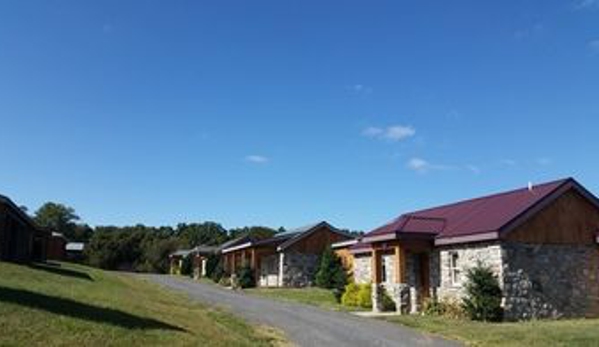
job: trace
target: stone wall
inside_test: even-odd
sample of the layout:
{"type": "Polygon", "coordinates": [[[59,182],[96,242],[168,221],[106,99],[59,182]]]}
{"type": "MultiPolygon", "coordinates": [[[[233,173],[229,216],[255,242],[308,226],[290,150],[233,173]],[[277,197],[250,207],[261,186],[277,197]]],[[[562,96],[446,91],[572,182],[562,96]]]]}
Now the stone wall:
{"type": "Polygon", "coordinates": [[[313,285],[314,277],[318,267],[319,256],[311,254],[305,254],[291,251],[284,253],[283,270],[283,286],[288,287],[304,287],[313,285]]]}
{"type": "Polygon", "coordinates": [[[504,243],[504,249],[506,262],[503,276],[505,299],[505,319],[512,320],[538,318],[553,318],[595,316],[599,315],[599,254],[597,246],[585,245],[550,245],[514,243],[504,243]]]}
{"type": "Polygon", "coordinates": [[[395,281],[394,275],[395,271],[395,262],[394,257],[396,257],[392,254],[385,254],[381,255],[381,262],[385,271],[384,272],[384,283],[394,283],[395,281]]]}
{"type": "Polygon", "coordinates": [[[353,274],[354,280],[356,284],[366,284],[372,282],[372,258],[370,253],[366,253],[364,254],[357,254],[354,256],[353,269],[353,274]]]}
{"type": "Polygon", "coordinates": [[[461,300],[464,294],[464,284],[466,280],[466,273],[468,269],[476,266],[479,262],[486,266],[490,267],[500,280],[503,274],[502,248],[499,243],[481,243],[477,244],[463,245],[442,247],[431,254],[431,283],[432,291],[442,300],[461,300]],[[458,284],[451,283],[450,258],[452,253],[457,253],[458,257],[457,264],[459,271],[458,284]]]}

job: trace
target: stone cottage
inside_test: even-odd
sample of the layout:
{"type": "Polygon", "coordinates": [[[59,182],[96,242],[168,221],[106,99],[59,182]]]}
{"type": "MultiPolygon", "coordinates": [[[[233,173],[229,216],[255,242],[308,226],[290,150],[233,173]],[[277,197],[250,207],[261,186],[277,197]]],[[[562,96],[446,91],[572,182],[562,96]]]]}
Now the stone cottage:
{"type": "Polygon", "coordinates": [[[352,237],[325,222],[315,224],[279,233],[270,238],[260,240],[252,239],[244,239],[222,250],[222,254],[225,271],[230,274],[243,266],[248,266],[254,270],[257,285],[263,287],[302,287],[311,285],[318,265],[319,258],[325,249],[334,243],[350,239],[352,237]]]}
{"type": "Polygon", "coordinates": [[[498,277],[503,293],[503,304],[506,320],[599,316],[599,200],[572,178],[405,214],[390,223],[368,233],[361,242],[349,248],[354,256],[354,276],[356,283],[373,283],[373,308],[378,311],[381,293],[384,289],[393,298],[399,311],[405,313],[415,313],[419,311],[424,300],[432,297],[442,300],[458,300],[464,295],[465,272],[479,262],[491,268],[498,277]]]}

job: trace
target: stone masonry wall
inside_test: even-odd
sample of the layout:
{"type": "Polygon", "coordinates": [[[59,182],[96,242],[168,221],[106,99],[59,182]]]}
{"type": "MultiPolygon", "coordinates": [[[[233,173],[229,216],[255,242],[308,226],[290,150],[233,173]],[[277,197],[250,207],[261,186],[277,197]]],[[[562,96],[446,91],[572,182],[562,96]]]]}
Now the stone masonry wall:
{"type": "Polygon", "coordinates": [[[283,265],[283,285],[286,287],[302,287],[311,286],[314,281],[314,277],[317,270],[319,257],[316,255],[299,253],[291,251],[285,253],[283,265]]]}
{"type": "Polygon", "coordinates": [[[467,270],[477,265],[479,261],[485,266],[489,266],[501,281],[503,273],[502,249],[500,243],[482,243],[478,244],[451,246],[441,247],[431,255],[431,285],[434,291],[440,300],[460,301],[464,294],[464,284],[466,280],[466,274],[467,270]],[[458,253],[457,267],[459,270],[458,283],[454,284],[451,279],[450,262],[451,253],[458,253]]]}
{"type": "Polygon", "coordinates": [[[381,262],[384,266],[385,273],[384,276],[384,283],[394,283],[395,281],[394,276],[395,270],[395,266],[394,255],[392,254],[385,254],[381,255],[381,262]]]}
{"type": "Polygon", "coordinates": [[[356,284],[367,284],[372,282],[372,258],[369,252],[366,254],[361,255],[356,254],[354,258],[353,273],[354,280],[356,284]]]}
{"type": "Polygon", "coordinates": [[[534,245],[519,243],[504,243],[505,261],[506,261],[503,278],[505,297],[505,319],[512,320],[542,318],[553,318],[595,316],[599,315],[599,253],[596,245],[534,245]]]}

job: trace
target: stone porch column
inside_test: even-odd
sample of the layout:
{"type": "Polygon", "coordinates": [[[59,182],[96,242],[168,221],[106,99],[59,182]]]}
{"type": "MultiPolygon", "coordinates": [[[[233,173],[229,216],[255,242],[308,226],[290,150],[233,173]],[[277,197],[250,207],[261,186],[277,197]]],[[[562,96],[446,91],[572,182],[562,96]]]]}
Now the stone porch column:
{"type": "Polygon", "coordinates": [[[372,286],[372,311],[376,313],[378,313],[382,312],[382,307],[380,297],[381,299],[381,291],[384,290],[381,286],[380,284],[373,283],[372,286]]]}
{"type": "Polygon", "coordinates": [[[401,314],[403,313],[403,309],[407,304],[406,300],[404,293],[404,289],[406,285],[406,280],[407,276],[406,269],[406,254],[405,249],[400,245],[394,246],[395,255],[394,259],[395,279],[395,289],[393,292],[394,297],[393,298],[396,304],[396,309],[397,313],[401,314]]]}
{"type": "Polygon", "coordinates": [[[278,285],[280,287],[284,287],[285,283],[284,282],[284,269],[285,269],[284,265],[285,257],[283,252],[282,251],[279,255],[279,263],[278,285]]]}
{"type": "Polygon", "coordinates": [[[410,314],[417,314],[419,310],[418,309],[418,291],[416,287],[414,286],[410,286],[409,290],[410,294],[410,314]]]}

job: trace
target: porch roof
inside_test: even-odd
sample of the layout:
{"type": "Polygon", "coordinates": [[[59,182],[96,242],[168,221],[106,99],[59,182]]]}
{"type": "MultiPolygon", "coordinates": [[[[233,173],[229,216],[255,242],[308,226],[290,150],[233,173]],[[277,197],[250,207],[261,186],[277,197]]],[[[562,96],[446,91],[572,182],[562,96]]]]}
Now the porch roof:
{"type": "Polygon", "coordinates": [[[223,253],[227,253],[258,246],[273,246],[277,247],[277,251],[280,251],[294,244],[298,241],[309,235],[313,232],[318,230],[322,227],[326,227],[331,231],[345,235],[343,232],[332,226],[328,223],[323,221],[318,223],[312,224],[302,227],[279,233],[270,238],[258,240],[254,239],[249,239],[244,242],[240,242],[223,249],[223,253]]]}

